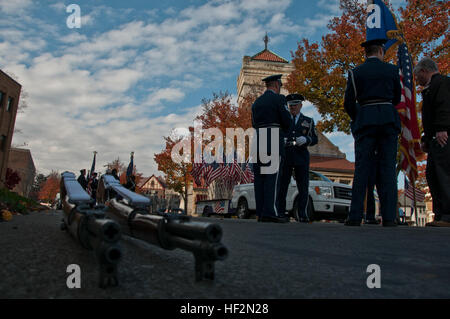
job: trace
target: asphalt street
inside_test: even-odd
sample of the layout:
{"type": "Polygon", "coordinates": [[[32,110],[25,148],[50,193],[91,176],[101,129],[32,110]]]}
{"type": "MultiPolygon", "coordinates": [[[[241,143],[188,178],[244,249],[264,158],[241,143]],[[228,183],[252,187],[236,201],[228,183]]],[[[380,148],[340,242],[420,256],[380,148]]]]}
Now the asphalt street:
{"type": "Polygon", "coordinates": [[[121,243],[123,258],[119,266],[119,287],[104,289],[98,288],[98,270],[93,252],[84,249],[67,233],[60,230],[61,212],[57,211],[31,213],[25,216],[15,216],[11,222],[0,223],[0,298],[211,298],[215,299],[246,298],[450,298],[450,228],[418,228],[406,227],[388,228],[372,225],[357,227],[347,227],[342,224],[322,223],[305,224],[293,223],[286,224],[258,223],[254,220],[203,218],[197,219],[219,223],[223,229],[223,242],[229,250],[229,257],[224,261],[216,262],[216,280],[212,282],[196,282],[194,275],[194,259],[191,253],[180,250],[168,251],[129,237],[124,237],[121,243]],[[69,289],[65,283],[69,275],[66,271],[69,264],[78,264],[81,269],[81,289],[69,289]],[[381,288],[368,289],[367,284],[367,267],[373,264],[380,266],[381,288]]]}

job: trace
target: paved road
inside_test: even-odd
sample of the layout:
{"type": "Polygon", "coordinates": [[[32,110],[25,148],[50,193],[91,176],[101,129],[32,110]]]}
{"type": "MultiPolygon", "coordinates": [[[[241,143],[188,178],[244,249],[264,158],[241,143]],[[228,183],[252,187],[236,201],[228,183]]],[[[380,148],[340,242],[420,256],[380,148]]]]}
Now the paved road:
{"type": "Polygon", "coordinates": [[[223,227],[224,235],[223,242],[229,249],[229,259],[216,263],[216,281],[212,283],[203,282],[197,283],[194,279],[194,260],[191,254],[182,250],[166,251],[126,236],[121,244],[124,256],[119,269],[120,287],[103,290],[97,287],[97,266],[92,252],[83,249],[66,233],[59,230],[61,212],[50,211],[15,217],[13,221],[0,224],[0,298],[450,298],[450,228],[411,228],[407,227],[387,228],[370,225],[358,227],[346,227],[341,224],[316,223],[312,224],[281,224],[257,223],[253,220],[213,219],[223,227]],[[66,285],[66,269],[68,264],[78,264],[81,268],[82,289],[68,289],[66,285]],[[366,281],[369,275],[366,271],[369,264],[378,264],[381,268],[381,289],[367,289],[366,281]]]}

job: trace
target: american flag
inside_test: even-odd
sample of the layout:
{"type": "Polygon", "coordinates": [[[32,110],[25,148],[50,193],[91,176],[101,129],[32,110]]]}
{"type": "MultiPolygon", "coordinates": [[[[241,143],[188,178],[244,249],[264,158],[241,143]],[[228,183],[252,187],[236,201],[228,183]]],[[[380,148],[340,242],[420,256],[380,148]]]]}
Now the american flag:
{"type": "Polygon", "coordinates": [[[226,168],[223,163],[215,163],[211,164],[211,166],[212,168],[205,179],[206,184],[209,185],[215,180],[225,175],[227,169],[226,168]]]}
{"type": "Polygon", "coordinates": [[[411,183],[407,183],[407,185],[405,195],[412,200],[414,200],[414,193],[415,191],[416,201],[419,202],[423,202],[425,198],[425,194],[420,190],[414,187],[411,183]]]}
{"type": "Polygon", "coordinates": [[[130,156],[130,162],[127,168],[126,175],[128,177],[130,177],[132,175],[134,166],[133,162],[134,156],[134,152],[132,152],[130,156]]]}
{"type": "Polygon", "coordinates": [[[86,191],[90,196],[92,192],[91,185],[93,181],[93,176],[91,175],[95,172],[96,156],[97,152],[95,151],[94,150],[94,155],[92,164],[91,169],[88,175],[88,183],[86,191]]]}
{"type": "Polygon", "coordinates": [[[214,212],[218,214],[226,212],[225,211],[225,201],[217,201],[214,208],[214,212]]]}
{"type": "Polygon", "coordinates": [[[398,59],[398,65],[400,69],[400,76],[402,88],[402,94],[400,103],[396,107],[401,119],[402,129],[400,140],[400,167],[411,180],[417,180],[417,157],[421,155],[422,153],[420,146],[420,134],[417,117],[415,94],[415,86],[413,77],[412,62],[405,43],[401,43],[399,46],[397,55],[398,59]]]}
{"type": "Polygon", "coordinates": [[[241,184],[246,184],[250,183],[248,176],[246,173],[248,163],[242,163],[241,167],[243,174],[242,172],[241,184]]]}
{"type": "Polygon", "coordinates": [[[206,164],[203,158],[201,156],[200,158],[196,158],[196,162],[194,162],[192,171],[191,172],[192,177],[193,177],[195,182],[197,185],[201,185],[202,184],[201,179],[202,176],[203,178],[204,168],[206,164]],[[198,162],[201,157],[201,161],[199,164],[198,162]]]}
{"type": "Polygon", "coordinates": [[[240,182],[241,182],[241,180],[243,173],[241,166],[241,165],[238,164],[237,159],[236,153],[235,152],[233,162],[231,163],[230,172],[230,176],[233,182],[236,184],[240,182]]]}
{"type": "Polygon", "coordinates": [[[210,176],[213,170],[213,168],[212,164],[210,164],[204,163],[204,164],[201,169],[200,176],[204,177],[205,185],[207,188],[210,184],[209,182],[211,177],[210,176]]]}
{"type": "Polygon", "coordinates": [[[244,176],[245,175],[248,182],[249,183],[253,183],[254,181],[254,174],[252,168],[251,166],[250,168],[250,163],[247,162],[246,168],[244,172],[244,176]]]}

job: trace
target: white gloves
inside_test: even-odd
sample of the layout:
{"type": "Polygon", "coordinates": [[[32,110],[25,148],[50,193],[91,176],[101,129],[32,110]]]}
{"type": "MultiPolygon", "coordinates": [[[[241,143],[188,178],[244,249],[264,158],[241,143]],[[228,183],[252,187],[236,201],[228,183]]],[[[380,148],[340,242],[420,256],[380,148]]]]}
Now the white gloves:
{"type": "Polygon", "coordinates": [[[306,137],[302,136],[296,138],[296,142],[297,146],[301,146],[307,142],[307,141],[306,137]]]}

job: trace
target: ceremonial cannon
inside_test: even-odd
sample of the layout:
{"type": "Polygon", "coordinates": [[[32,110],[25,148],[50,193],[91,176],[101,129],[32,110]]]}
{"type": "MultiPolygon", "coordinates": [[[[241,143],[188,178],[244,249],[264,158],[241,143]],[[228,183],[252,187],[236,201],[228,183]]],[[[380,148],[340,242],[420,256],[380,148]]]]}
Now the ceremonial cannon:
{"type": "Polygon", "coordinates": [[[223,260],[228,256],[228,249],[220,242],[222,237],[222,228],[217,224],[193,221],[190,216],[160,212],[149,214],[150,200],[125,188],[112,175],[103,175],[100,181],[99,189],[103,192],[96,198],[103,200],[108,209],[105,215],[121,224],[123,233],[168,250],[178,248],[192,252],[195,258],[195,277],[197,281],[214,279],[214,261],[223,260]]]}
{"type": "Polygon", "coordinates": [[[107,219],[105,214],[106,206],[102,205],[95,205],[93,200],[77,181],[74,174],[70,172],[61,173],[61,177],[60,191],[64,216],[61,227],[62,230],[67,230],[84,248],[94,251],[99,264],[99,285],[102,289],[108,286],[118,286],[117,267],[122,255],[118,242],[121,237],[121,231],[120,227],[115,221],[107,219]]]}

